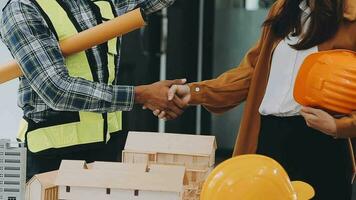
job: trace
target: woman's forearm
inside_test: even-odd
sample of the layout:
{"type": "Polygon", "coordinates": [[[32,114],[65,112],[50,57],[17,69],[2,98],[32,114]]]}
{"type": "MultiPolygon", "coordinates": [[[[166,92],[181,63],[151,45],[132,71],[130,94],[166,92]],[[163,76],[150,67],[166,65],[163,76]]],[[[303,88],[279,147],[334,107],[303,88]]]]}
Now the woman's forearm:
{"type": "Polygon", "coordinates": [[[346,117],[341,118],[336,120],[337,132],[337,136],[341,138],[351,138],[356,137],[356,112],[353,112],[353,113],[346,117]]]}

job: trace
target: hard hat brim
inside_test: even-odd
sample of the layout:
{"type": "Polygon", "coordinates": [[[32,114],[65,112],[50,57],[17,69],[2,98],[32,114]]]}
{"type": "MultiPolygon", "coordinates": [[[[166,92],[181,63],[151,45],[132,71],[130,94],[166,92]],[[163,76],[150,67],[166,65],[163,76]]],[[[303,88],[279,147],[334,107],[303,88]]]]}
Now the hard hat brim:
{"type": "Polygon", "coordinates": [[[293,180],[292,185],[295,190],[297,194],[297,199],[300,200],[308,200],[314,197],[315,193],[315,192],[312,186],[304,182],[300,181],[294,181],[293,180]]]}

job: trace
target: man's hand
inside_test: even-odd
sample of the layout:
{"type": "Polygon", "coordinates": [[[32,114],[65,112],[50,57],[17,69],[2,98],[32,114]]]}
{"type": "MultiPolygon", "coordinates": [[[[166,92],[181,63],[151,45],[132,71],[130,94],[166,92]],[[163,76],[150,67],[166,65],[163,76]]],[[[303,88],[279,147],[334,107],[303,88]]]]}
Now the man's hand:
{"type": "MultiPolygon", "coordinates": [[[[169,89],[168,94],[168,100],[171,101],[178,97],[181,101],[183,104],[184,108],[187,107],[191,97],[189,85],[174,85],[169,89]]],[[[159,117],[161,119],[165,119],[167,113],[158,109],[153,112],[155,116],[159,117]]]]}
{"type": "Polygon", "coordinates": [[[169,88],[173,85],[178,85],[186,83],[186,79],[178,79],[176,80],[169,80],[157,82],[150,85],[139,86],[135,87],[135,100],[137,104],[142,104],[144,108],[147,108],[151,110],[156,112],[157,110],[165,112],[165,119],[169,120],[174,119],[181,115],[185,106],[184,102],[178,97],[174,97],[170,100],[168,100],[168,94],[169,88]]]}
{"type": "Polygon", "coordinates": [[[337,137],[337,130],[335,118],[326,112],[322,110],[308,107],[302,107],[302,109],[300,113],[305,119],[308,126],[315,129],[320,131],[328,135],[335,137],[337,137]]]}

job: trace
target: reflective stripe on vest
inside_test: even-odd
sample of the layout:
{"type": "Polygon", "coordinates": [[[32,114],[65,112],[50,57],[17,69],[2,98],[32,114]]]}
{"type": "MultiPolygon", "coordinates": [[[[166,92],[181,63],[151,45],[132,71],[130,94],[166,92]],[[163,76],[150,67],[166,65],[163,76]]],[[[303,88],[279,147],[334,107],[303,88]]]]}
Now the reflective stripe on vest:
{"type": "MultiPolygon", "coordinates": [[[[69,121],[63,116],[63,122],[57,123],[53,125],[38,127],[34,129],[29,129],[28,121],[22,120],[21,123],[18,138],[22,141],[27,140],[28,149],[32,152],[35,153],[51,149],[55,149],[100,142],[107,142],[110,138],[110,134],[118,131],[122,129],[122,113],[118,112],[103,114],[84,112],[74,112],[68,114],[71,116],[77,116],[78,120],[69,121]]],[[[81,31],[79,26],[72,15],[60,0],[32,0],[40,9],[49,26],[56,35],[58,40],[60,41],[76,34],[81,31]]],[[[70,76],[83,78],[90,81],[98,81],[95,66],[91,66],[93,57],[91,50],[69,56],[64,60],[70,76]]],[[[108,72],[107,83],[112,84],[115,78],[115,57],[117,54],[117,45],[118,39],[115,38],[107,43],[107,49],[105,53],[107,61],[108,72]]],[[[101,0],[94,2],[100,10],[100,16],[106,20],[112,19],[117,16],[114,8],[110,1],[101,0]]],[[[61,117],[56,116],[60,119],[61,117]]]]}

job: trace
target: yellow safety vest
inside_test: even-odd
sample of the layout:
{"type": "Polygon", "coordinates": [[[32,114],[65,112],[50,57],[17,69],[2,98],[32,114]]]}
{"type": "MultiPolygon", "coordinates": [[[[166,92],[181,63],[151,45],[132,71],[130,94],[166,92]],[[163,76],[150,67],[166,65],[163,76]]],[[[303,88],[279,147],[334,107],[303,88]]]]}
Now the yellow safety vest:
{"type": "MultiPolygon", "coordinates": [[[[53,117],[53,119],[49,119],[42,123],[37,123],[25,118],[22,121],[18,138],[21,141],[26,141],[28,149],[34,153],[48,152],[58,149],[69,149],[74,146],[87,145],[85,146],[98,145],[108,142],[110,138],[110,134],[114,133],[122,129],[122,113],[118,112],[101,114],[89,112],[59,112],[58,116],[53,117]]],[[[58,0],[37,0],[33,1],[41,11],[49,26],[60,41],[76,34],[82,30],[66,6],[58,0]]],[[[70,56],[64,60],[70,76],[83,78],[90,81],[99,81],[95,69],[96,68],[92,52],[89,48],[89,50],[70,56]]],[[[118,51],[118,45],[119,39],[115,38],[102,45],[106,51],[101,51],[102,61],[107,67],[105,80],[108,84],[112,84],[115,79],[115,62],[118,51]]],[[[93,4],[91,5],[98,21],[98,23],[115,18],[117,15],[111,0],[92,0],[93,4]]]]}

